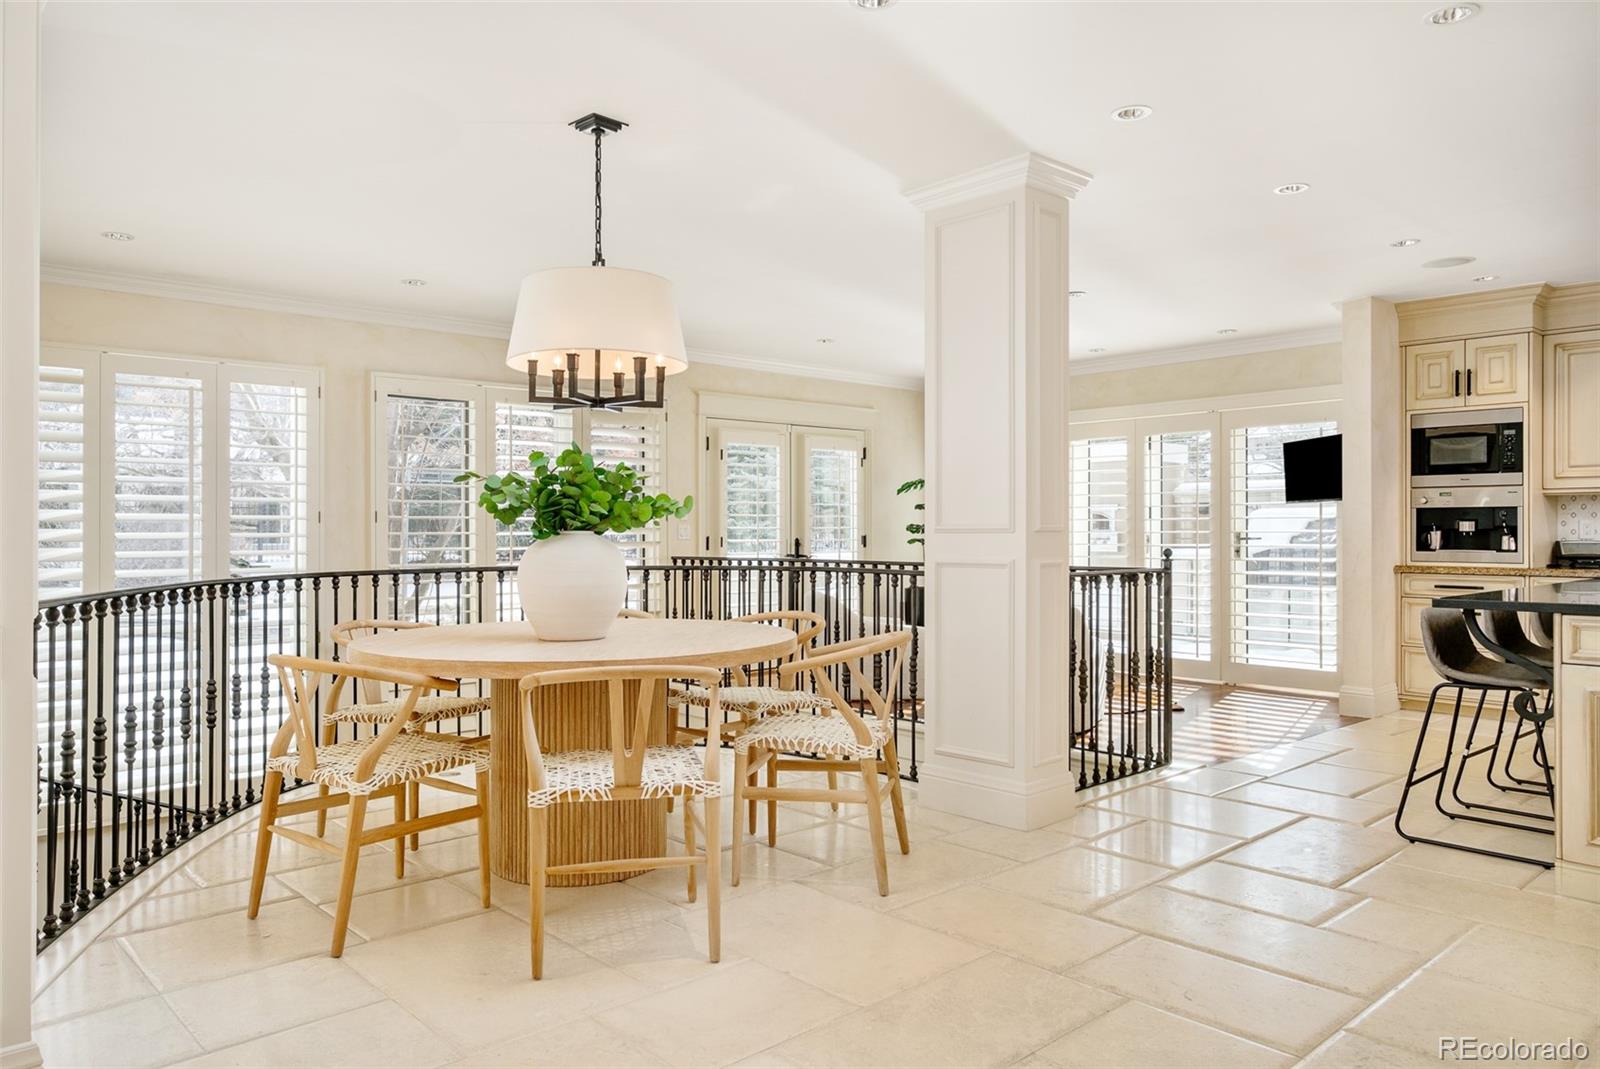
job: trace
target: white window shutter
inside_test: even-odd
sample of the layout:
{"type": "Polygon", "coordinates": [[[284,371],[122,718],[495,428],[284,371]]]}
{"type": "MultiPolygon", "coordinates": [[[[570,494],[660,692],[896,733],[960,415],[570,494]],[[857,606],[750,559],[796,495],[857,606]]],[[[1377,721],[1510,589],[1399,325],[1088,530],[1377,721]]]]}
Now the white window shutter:
{"type": "Polygon", "coordinates": [[[41,366],[39,380],[38,419],[38,588],[41,599],[89,592],[93,544],[88,523],[90,426],[90,374],[86,367],[41,366]]]}

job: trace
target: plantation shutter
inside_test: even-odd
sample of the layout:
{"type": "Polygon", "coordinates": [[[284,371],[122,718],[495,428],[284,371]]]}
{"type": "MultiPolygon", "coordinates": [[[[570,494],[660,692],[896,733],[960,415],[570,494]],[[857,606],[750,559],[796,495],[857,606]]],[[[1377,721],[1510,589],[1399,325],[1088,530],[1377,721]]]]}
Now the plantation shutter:
{"type": "Polygon", "coordinates": [[[1129,565],[1131,561],[1130,438],[1125,435],[1102,435],[1072,441],[1070,451],[1071,528],[1071,564],[1081,566],[1129,565]]]}
{"type": "Polygon", "coordinates": [[[264,371],[244,374],[225,368],[227,439],[227,574],[301,571],[309,568],[312,517],[311,453],[313,435],[315,380],[303,372],[271,375],[264,371]]]}
{"type": "Polygon", "coordinates": [[[87,362],[79,366],[41,366],[39,375],[38,414],[38,589],[41,599],[88,592],[95,586],[93,544],[89,529],[91,408],[94,393],[91,368],[87,362]]]}
{"type": "Polygon", "coordinates": [[[116,588],[122,588],[197,579],[203,575],[204,519],[205,377],[187,372],[179,361],[169,371],[159,360],[123,360],[110,377],[111,440],[109,444],[110,516],[109,573],[116,588]]]}
{"type": "MultiPolygon", "coordinates": [[[[591,416],[589,429],[590,451],[599,463],[610,466],[624,463],[639,473],[646,492],[652,495],[668,492],[663,453],[663,426],[659,418],[652,415],[630,413],[596,412],[591,416]]],[[[659,564],[664,559],[665,527],[669,521],[646,528],[607,536],[619,545],[629,565],[659,564]]]]}
{"type": "Polygon", "coordinates": [[[471,564],[473,535],[476,527],[476,491],[470,484],[453,482],[456,475],[473,467],[475,414],[472,399],[466,398],[390,394],[386,399],[386,473],[384,502],[379,506],[384,515],[382,563],[392,567],[431,567],[471,564]]]}
{"type": "MultiPolygon", "coordinates": [[[[525,474],[530,473],[529,455],[536,451],[544,453],[551,461],[575,442],[573,411],[506,400],[495,400],[493,408],[493,472],[515,471],[525,474]]],[[[515,563],[530,539],[531,519],[525,516],[509,527],[492,520],[494,530],[494,560],[498,563],[515,563]]],[[[472,496],[475,508],[478,487],[474,486],[472,496]]]]}

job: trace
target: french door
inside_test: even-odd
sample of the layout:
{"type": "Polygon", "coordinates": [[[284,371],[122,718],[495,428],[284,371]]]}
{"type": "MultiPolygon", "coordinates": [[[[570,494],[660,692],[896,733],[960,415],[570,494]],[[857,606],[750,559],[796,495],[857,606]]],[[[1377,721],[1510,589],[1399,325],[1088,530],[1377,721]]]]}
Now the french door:
{"type": "Polygon", "coordinates": [[[1172,553],[1174,672],[1181,677],[1301,689],[1337,689],[1337,503],[1288,504],[1283,501],[1282,447],[1285,442],[1337,433],[1336,402],[1315,403],[1080,424],[1073,428],[1071,450],[1073,564],[1159,567],[1164,550],[1172,553]]]}
{"type": "Polygon", "coordinates": [[[821,559],[857,559],[866,550],[864,434],[854,430],[756,422],[709,419],[707,447],[712,464],[708,486],[712,491],[714,525],[706,540],[706,551],[730,557],[775,557],[798,554],[821,559]]]}
{"type": "Polygon", "coordinates": [[[1322,690],[1338,686],[1337,595],[1338,506],[1336,502],[1285,503],[1282,461],[1284,443],[1338,433],[1335,406],[1330,403],[1268,411],[1223,413],[1223,433],[1227,442],[1229,479],[1227,542],[1223,546],[1227,583],[1224,680],[1322,690]]]}

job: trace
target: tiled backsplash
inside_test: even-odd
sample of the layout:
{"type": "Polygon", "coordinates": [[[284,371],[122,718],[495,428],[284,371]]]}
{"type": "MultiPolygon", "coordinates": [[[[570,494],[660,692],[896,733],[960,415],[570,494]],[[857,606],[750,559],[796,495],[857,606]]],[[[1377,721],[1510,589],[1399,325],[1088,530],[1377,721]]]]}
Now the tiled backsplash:
{"type": "Polygon", "coordinates": [[[1562,495],[1558,497],[1557,539],[1600,539],[1600,494],[1562,495]]]}

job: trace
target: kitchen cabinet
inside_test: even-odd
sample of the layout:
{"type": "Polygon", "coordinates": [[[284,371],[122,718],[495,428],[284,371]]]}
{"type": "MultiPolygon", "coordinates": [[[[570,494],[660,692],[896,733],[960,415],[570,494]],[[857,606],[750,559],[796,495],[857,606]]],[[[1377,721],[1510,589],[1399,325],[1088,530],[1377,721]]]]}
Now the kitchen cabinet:
{"type": "Polygon", "coordinates": [[[1600,492],[1600,329],[1567,334],[1549,335],[1544,340],[1541,417],[1543,458],[1541,482],[1546,493],[1600,492]]]}
{"type": "Polygon", "coordinates": [[[1406,411],[1499,406],[1529,400],[1530,345],[1527,333],[1500,336],[1410,345],[1404,348],[1406,411]]]}
{"type": "Polygon", "coordinates": [[[1472,339],[1465,343],[1465,377],[1463,399],[1466,406],[1510,403],[1528,400],[1529,348],[1529,335],[1517,334],[1503,337],[1472,339]]]}
{"type": "Polygon", "coordinates": [[[1397,669],[1397,686],[1401,698],[1425,701],[1440,678],[1433,670],[1422,643],[1420,618],[1423,609],[1430,607],[1434,598],[1489,590],[1522,588],[1524,577],[1484,575],[1480,573],[1448,573],[1424,574],[1406,573],[1398,576],[1399,647],[1397,669]]]}
{"type": "Polygon", "coordinates": [[[1562,862],[1600,870],[1600,786],[1595,779],[1600,767],[1600,618],[1564,616],[1558,618],[1560,658],[1556,690],[1560,706],[1552,723],[1558,737],[1554,746],[1558,787],[1557,853],[1562,862]]]}
{"type": "Polygon", "coordinates": [[[1461,407],[1461,381],[1465,367],[1465,343],[1460,341],[1449,342],[1407,346],[1404,352],[1404,363],[1406,379],[1406,409],[1410,411],[1461,407]]]}

